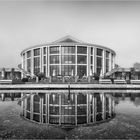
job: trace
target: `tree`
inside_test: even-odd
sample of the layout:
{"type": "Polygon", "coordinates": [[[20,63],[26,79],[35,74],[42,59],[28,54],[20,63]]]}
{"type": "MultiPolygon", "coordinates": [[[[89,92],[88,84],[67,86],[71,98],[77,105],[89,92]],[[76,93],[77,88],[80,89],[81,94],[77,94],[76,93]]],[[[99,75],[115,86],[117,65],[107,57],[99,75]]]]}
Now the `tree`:
{"type": "Polygon", "coordinates": [[[134,69],[136,69],[140,70],[140,63],[137,62],[133,64],[134,69]]]}

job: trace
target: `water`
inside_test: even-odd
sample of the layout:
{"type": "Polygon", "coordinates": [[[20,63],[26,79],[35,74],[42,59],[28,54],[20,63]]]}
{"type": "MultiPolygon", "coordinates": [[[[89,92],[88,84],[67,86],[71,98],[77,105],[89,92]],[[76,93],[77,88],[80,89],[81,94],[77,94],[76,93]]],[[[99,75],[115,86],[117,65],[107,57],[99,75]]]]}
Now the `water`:
{"type": "MultiPolygon", "coordinates": [[[[59,138],[63,139],[67,137],[69,139],[75,139],[73,138],[82,139],[86,139],[84,138],[93,139],[98,138],[102,139],[106,138],[106,139],[110,138],[112,139],[116,138],[121,139],[130,139],[128,138],[139,139],[140,137],[140,93],[113,93],[106,97],[109,99],[113,97],[114,101],[115,113],[116,113],[115,117],[110,120],[111,121],[104,122],[98,125],[93,125],[81,126],[71,129],[67,132],[65,130],[61,129],[61,126],[59,126],[59,122],[65,121],[70,122],[74,122],[73,124],[75,124],[75,120],[71,119],[72,120],[60,118],[58,120],[58,127],[56,127],[52,125],[41,125],[36,123],[32,123],[29,119],[27,120],[21,118],[19,114],[23,111],[19,105],[17,103],[20,98],[16,98],[13,102],[8,96],[6,97],[4,102],[0,100],[0,126],[2,126],[0,132],[0,138],[22,138],[48,138],[52,139],[59,138]],[[9,132],[12,131],[11,133],[9,132]]],[[[52,95],[51,107],[53,107],[52,102],[55,102],[55,107],[56,109],[59,104],[56,99],[60,100],[61,98],[61,103],[63,103],[65,108],[64,110],[62,107],[62,113],[67,113],[67,110],[71,116],[75,118],[75,114],[73,115],[74,112],[70,112],[71,108],[76,105],[75,104],[75,100],[76,102],[75,95],[74,97],[72,93],[69,98],[70,98],[70,102],[64,102],[62,96],[57,97],[57,96],[52,95]],[[71,103],[71,106],[68,105],[68,103],[71,103]]],[[[89,97],[83,96],[78,101],[76,104],[78,105],[77,110],[78,112],[78,107],[82,107],[83,111],[80,113],[84,113],[80,117],[84,116],[83,122],[87,121],[87,117],[84,115],[86,103],[88,101],[87,98],[88,97],[89,101],[94,101],[90,100],[94,97],[90,95],[89,97]],[[81,100],[82,100],[85,101],[84,104],[80,104],[81,100]]],[[[45,96],[45,101],[43,98],[42,100],[43,94],[41,94],[41,99],[39,104],[38,103],[38,98],[34,100],[36,100],[35,106],[36,105],[41,105],[41,103],[43,107],[47,102],[49,98],[45,96]]],[[[96,94],[96,101],[100,103],[103,101],[99,99],[103,96],[99,96],[97,95],[101,93],[96,94]]],[[[43,114],[42,118],[37,118],[37,121],[43,121],[44,119],[45,114],[43,114]]],[[[28,112],[34,108],[27,107],[28,112]]],[[[34,110],[37,112],[34,114],[38,115],[39,110],[34,110]]],[[[39,113],[43,113],[44,110],[40,108],[41,112],[39,113]]],[[[34,116],[30,116],[27,112],[29,118],[34,116]]],[[[91,114],[87,115],[90,116],[94,116],[91,114]]],[[[55,114],[50,117],[55,117],[55,114]]],[[[100,115],[100,120],[102,120],[100,115]]],[[[59,109],[58,113],[61,110],[59,109]]],[[[67,98],[69,97],[65,97],[63,98],[67,98]]],[[[93,122],[93,120],[89,121],[93,122]]],[[[102,94],[104,94],[103,91],[102,94]]],[[[80,93],[79,96],[80,97],[80,93]]]]}
{"type": "MultiPolygon", "coordinates": [[[[115,108],[115,110],[116,114],[121,113],[121,114],[132,115],[140,115],[140,93],[135,93],[129,94],[125,93],[127,94],[121,94],[120,97],[116,97],[115,98],[116,103],[115,108]]],[[[117,96],[117,94],[115,95],[117,96]]]]}

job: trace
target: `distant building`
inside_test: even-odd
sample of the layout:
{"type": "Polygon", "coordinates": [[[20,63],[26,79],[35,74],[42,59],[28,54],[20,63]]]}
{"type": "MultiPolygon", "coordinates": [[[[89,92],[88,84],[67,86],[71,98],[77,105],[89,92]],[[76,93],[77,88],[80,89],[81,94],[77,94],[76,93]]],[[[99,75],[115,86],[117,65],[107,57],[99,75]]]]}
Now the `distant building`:
{"type": "Polygon", "coordinates": [[[132,80],[140,80],[140,69],[132,68],[123,68],[119,67],[115,69],[114,69],[106,74],[110,76],[108,77],[111,77],[115,79],[119,79],[132,80]]]}
{"type": "Polygon", "coordinates": [[[20,73],[19,69],[15,68],[0,68],[0,80],[5,79],[21,79],[21,71],[20,73]]]}

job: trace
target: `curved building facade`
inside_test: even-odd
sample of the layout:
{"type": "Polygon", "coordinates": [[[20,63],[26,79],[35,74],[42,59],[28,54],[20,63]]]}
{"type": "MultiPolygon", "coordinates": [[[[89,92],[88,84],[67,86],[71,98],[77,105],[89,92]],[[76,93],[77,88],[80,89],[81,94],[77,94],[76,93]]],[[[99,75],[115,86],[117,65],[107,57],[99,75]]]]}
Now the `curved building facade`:
{"type": "Polygon", "coordinates": [[[93,92],[87,93],[72,93],[69,95],[65,93],[60,93],[54,92],[52,93],[42,93],[26,94],[22,101],[22,115],[29,120],[41,123],[50,124],[57,124],[65,126],[68,125],[90,124],[106,121],[114,117],[115,113],[114,107],[115,103],[114,102],[114,98],[112,94],[106,93],[93,92]],[[68,100],[69,97],[69,102],[68,100]]]}
{"type": "Polygon", "coordinates": [[[73,38],[74,37],[67,36],[66,37],[51,43],[34,46],[26,49],[21,52],[22,62],[22,69],[32,74],[32,75],[40,73],[44,73],[46,77],[47,76],[58,76],[56,75],[68,76],[70,75],[82,77],[83,76],[88,76],[94,73],[97,73],[98,75],[106,73],[114,68],[115,53],[112,49],[99,45],[92,44],[83,42],[73,38]]]}

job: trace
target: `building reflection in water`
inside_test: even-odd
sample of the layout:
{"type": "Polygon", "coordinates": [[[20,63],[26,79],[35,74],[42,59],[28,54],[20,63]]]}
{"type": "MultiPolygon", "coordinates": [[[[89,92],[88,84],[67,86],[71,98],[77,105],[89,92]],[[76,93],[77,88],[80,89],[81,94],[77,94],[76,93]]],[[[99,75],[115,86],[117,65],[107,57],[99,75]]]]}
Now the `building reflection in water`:
{"type": "Polygon", "coordinates": [[[68,94],[64,93],[49,93],[51,94],[45,93],[32,93],[34,94],[26,93],[22,94],[22,100],[21,105],[23,110],[22,115],[26,118],[33,121],[41,123],[67,125],[89,124],[90,124],[111,119],[114,115],[115,114],[114,109],[114,104],[115,104],[113,95],[112,94],[106,93],[84,93],[72,93],[68,94]]]}

